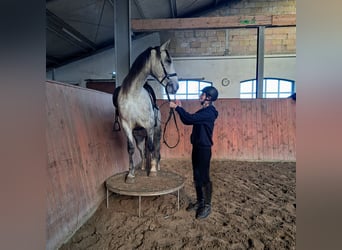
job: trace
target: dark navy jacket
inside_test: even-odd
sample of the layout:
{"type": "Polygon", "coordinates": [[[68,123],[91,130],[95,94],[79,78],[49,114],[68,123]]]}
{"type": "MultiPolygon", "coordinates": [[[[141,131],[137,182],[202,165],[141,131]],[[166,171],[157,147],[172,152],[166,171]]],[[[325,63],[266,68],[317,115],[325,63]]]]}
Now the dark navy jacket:
{"type": "Polygon", "coordinates": [[[193,125],[192,133],[190,139],[191,143],[195,146],[204,147],[211,147],[213,144],[212,138],[214,126],[215,121],[218,116],[218,112],[213,105],[209,105],[208,107],[200,109],[196,113],[192,114],[189,113],[179,106],[175,109],[178,113],[182,122],[186,125],[193,125]]]}

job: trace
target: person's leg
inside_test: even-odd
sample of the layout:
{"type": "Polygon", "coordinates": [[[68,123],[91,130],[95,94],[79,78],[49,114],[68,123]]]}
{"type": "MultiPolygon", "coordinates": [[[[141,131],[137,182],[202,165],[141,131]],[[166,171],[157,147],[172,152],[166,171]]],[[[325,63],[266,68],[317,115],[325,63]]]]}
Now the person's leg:
{"type": "Polygon", "coordinates": [[[202,191],[204,195],[204,206],[201,206],[197,211],[196,218],[200,219],[208,217],[211,212],[211,206],[212,188],[212,182],[208,182],[203,188],[202,191]]]}
{"type": "Polygon", "coordinates": [[[212,187],[212,183],[210,180],[210,168],[211,152],[211,148],[205,148],[200,151],[202,157],[201,162],[199,165],[200,167],[200,172],[202,179],[202,189],[204,204],[198,208],[196,215],[196,218],[206,218],[211,212],[211,205],[212,187]]]}
{"type": "Polygon", "coordinates": [[[187,208],[185,209],[188,211],[198,210],[198,209],[200,206],[200,204],[204,204],[203,187],[202,189],[203,184],[202,184],[200,167],[199,163],[200,157],[200,153],[197,148],[193,147],[192,152],[192,160],[193,178],[195,187],[196,195],[196,201],[189,204],[187,208]]]}

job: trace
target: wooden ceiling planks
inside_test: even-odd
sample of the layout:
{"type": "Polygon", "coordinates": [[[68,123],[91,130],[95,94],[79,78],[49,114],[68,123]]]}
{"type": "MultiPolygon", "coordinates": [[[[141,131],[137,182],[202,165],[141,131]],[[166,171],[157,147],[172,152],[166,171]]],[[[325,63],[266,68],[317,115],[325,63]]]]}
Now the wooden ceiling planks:
{"type": "Polygon", "coordinates": [[[281,27],[296,26],[296,14],[287,14],[285,15],[266,15],[244,16],[232,16],[210,17],[186,18],[160,19],[131,19],[131,27],[132,31],[137,32],[171,30],[198,29],[206,29],[229,28],[254,28],[259,26],[276,27],[281,27]]]}

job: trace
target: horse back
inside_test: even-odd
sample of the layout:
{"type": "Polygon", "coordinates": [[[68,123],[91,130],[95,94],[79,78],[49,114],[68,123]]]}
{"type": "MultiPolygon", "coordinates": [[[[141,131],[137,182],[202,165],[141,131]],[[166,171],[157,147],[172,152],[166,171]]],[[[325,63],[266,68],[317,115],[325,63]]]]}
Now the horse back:
{"type": "MultiPolygon", "coordinates": [[[[148,93],[150,97],[153,107],[157,107],[156,96],[156,95],[152,87],[146,82],[145,83],[143,87],[148,93]]],[[[114,91],[112,97],[112,101],[115,108],[119,107],[118,106],[118,97],[121,87],[122,86],[118,86],[114,91]]]]}

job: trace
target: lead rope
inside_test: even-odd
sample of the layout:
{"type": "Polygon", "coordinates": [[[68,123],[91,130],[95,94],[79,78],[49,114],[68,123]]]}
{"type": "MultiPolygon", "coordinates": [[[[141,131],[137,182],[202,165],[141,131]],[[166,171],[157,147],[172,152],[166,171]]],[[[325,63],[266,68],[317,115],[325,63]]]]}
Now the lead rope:
{"type": "MultiPolygon", "coordinates": [[[[174,110],[175,109],[171,108],[170,107],[169,116],[165,124],[163,134],[163,141],[169,149],[170,148],[175,148],[179,143],[180,139],[180,135],[178,126],[175,115],[174,110]],[[175,145],[171,146],[167,143],[165,136],[167,127],[169,122],[171,119],[172,116],[176,127],[177,133],[177,141],[175,145]]],[[[171,100],[169,94],[165,85],[165,89],[169,103],[171,100]]]]}

